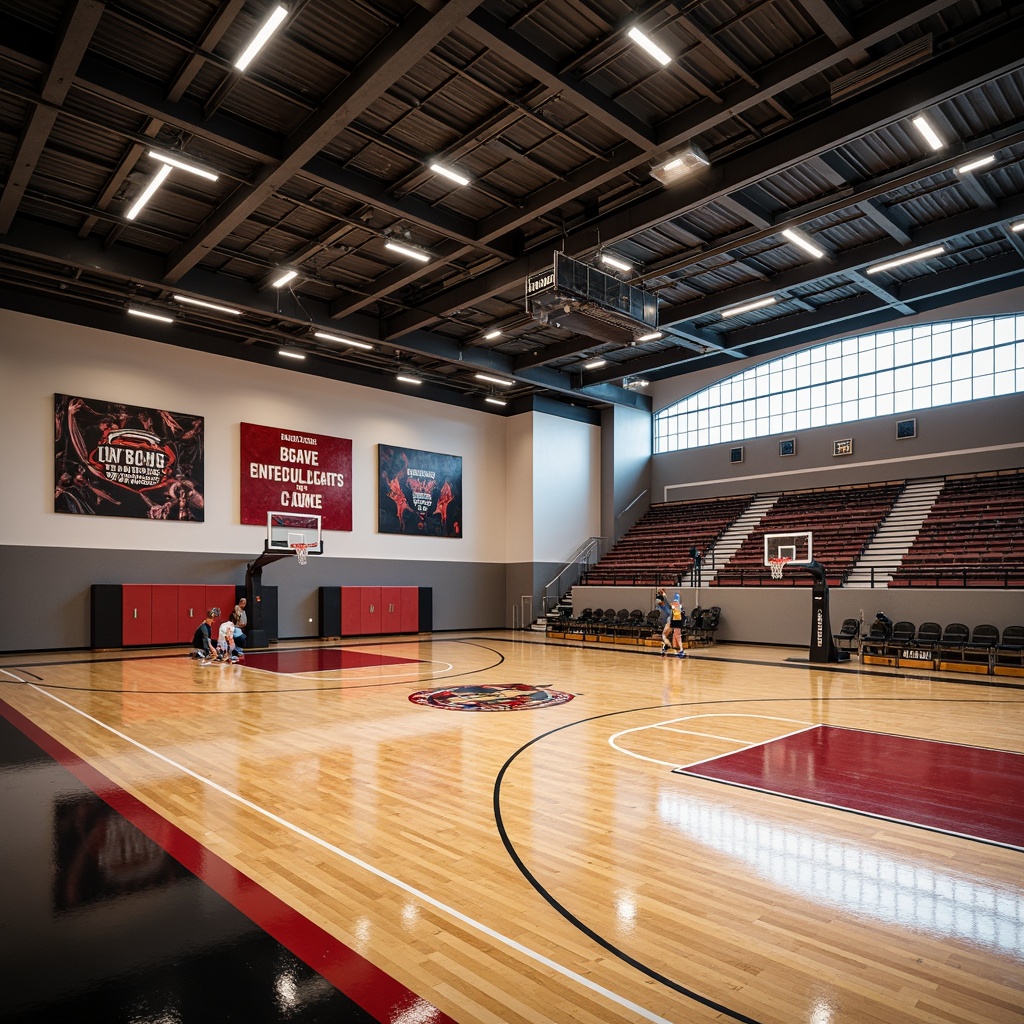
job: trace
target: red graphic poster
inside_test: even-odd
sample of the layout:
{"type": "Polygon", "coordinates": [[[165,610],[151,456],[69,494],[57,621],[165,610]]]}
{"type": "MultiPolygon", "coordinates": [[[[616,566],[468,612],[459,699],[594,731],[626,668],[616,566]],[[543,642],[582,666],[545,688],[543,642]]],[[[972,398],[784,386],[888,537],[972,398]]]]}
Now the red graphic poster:
{"type": "Polygon", "coordinates": [[[54,394],[55,512],[199,522],[204,521],[204,417],[170,411],[54,394]]]}
{"type": "Polygon", "coordinates": [[[463,536],[462,509],[462,457],[409,449],[378,445],[379,461],[379,533],[403,533],[414,535],[459,538],[463,536]]]}
{"type": "Polygon", "coordinates": [[[322,530],[352,531],[352,502],[351,485],[352,443],[350,439],[244,423],[240,423],[240,523],[265,526],[268,511],[310,512],[322,517],[322,530]]]}

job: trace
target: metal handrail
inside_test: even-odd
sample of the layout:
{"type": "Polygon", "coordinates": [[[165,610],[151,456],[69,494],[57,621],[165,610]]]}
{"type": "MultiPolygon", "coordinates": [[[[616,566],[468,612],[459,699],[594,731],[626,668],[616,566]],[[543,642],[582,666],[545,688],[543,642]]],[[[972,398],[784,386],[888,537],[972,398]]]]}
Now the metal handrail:
{"type": "Polygon", "coordinates": [[[649,489],[646,488],[638,494],[616,517],[617,519],[622,517],[627,512],[645,495],[647,494],[649,489]]]}
{"type": "MultiPolygon", "coordinates": [[[[1024,565],[1012,564],[995,567],[951,563],[943,567],[938,566],[876,565],[869,567],[869,578],[864,581],[869,589],[916,587],[945,587],[1007,589],[1022,589],[1024,585],[1024,565]],[[898,573],[891,582],[884,577],[898,573]]],[[[787,573],[781,581],[770,580],[765,567],[748,565],[732,566],[727,564],[717,569],[713,586],[744,586],[757,585],[810,586],[813,581],[808,576],[787,573]]],[[[677,584],[678,572],[655,568],[647,570],[638,567],[629,569],[611,569],[603,571],[595,585],[629,585],[660,586],[677,584]]],[[[846,568],[828,573],[831,586],[848,586],[852,570],[846,568]]]]}
{"type": "Polygon", "coordinates": [[[593,565],[595,560],[593,556],[596,550],[599,560],[601,544],[604,538],[597,536],[592,536],[579,545],[556,576],[544,588],[542,597],[543,615],[547,615],[551,605],[551,592],[554,587],[557,595],[565,588],[561,582],[566,573],[572,570],[576,571],[575,582],[579,580],[586,567],[593,565]]]}

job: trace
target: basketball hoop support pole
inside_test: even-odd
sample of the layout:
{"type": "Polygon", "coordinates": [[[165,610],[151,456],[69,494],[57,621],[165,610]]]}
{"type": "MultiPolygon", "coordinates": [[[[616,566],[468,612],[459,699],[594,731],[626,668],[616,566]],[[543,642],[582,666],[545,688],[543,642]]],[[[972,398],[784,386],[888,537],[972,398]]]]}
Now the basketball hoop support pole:
{"type": "Polygon", "coordinates": [[[818,562],[813,560],[807,563],[790,564],[791,569],[799,568],[809,572],[813,576],[811,637],[809,649],[809,661],[821,663],[835,663],[849,660],[849,652],[836,647],[831,629],[829,613],[828,586],[825,568],[818,562]]]}
{"type": "Polygon", "coordinates": [[[246,567],[245,587],[248,613],[248,627],[246,649],[259,649],[268,647],[267,634],[263,624],[262,584],[262,572],[263,566],[286,557],[291,557],[291,553],[264,552],[246,567]]]}

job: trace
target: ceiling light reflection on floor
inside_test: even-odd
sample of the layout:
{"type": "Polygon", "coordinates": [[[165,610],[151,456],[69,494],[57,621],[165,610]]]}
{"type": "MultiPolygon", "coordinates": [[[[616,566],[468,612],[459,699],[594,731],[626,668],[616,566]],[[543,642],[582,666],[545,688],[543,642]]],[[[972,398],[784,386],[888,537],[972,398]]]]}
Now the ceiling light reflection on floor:
{"type": "Polygon", "coordinates": [[[882,920],[887,924],[951,936],[1024,957],[1024,890],[961,874],[944,873],[909,860],[899,861],[875,850],[748,814],[741,814],[709,802],[663,793],[658,804],[661,819],[688,837],[723,854],[740,859],[772,883],[798,893],[804,899],[839,907],[850,913],[882,920]]]}

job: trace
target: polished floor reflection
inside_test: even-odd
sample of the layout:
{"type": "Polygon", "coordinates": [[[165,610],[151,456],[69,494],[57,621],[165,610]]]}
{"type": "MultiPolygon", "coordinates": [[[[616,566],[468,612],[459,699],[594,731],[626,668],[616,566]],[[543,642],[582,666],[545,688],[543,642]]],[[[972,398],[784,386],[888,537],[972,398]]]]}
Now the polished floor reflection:
{"type": "Polygon", "coordinates": [[[176,651],[0,657],[0,813],[15,826],[2,846],[4,901],[16,926],[2,929],[3,1023],[60,1020],[203,1024],[207,1021],[577,1022],[739,1020],[771,1024],[916,1021],[1021,1022],[1024,997],[1024,855],[1019,848],[1024,689],[954,675],[793,662],[788,651],[720,646],[694,651],[685,661],[500,633],[392,639],[345,645],[282,645],[244,665],[198,666],[176,651]]]}

